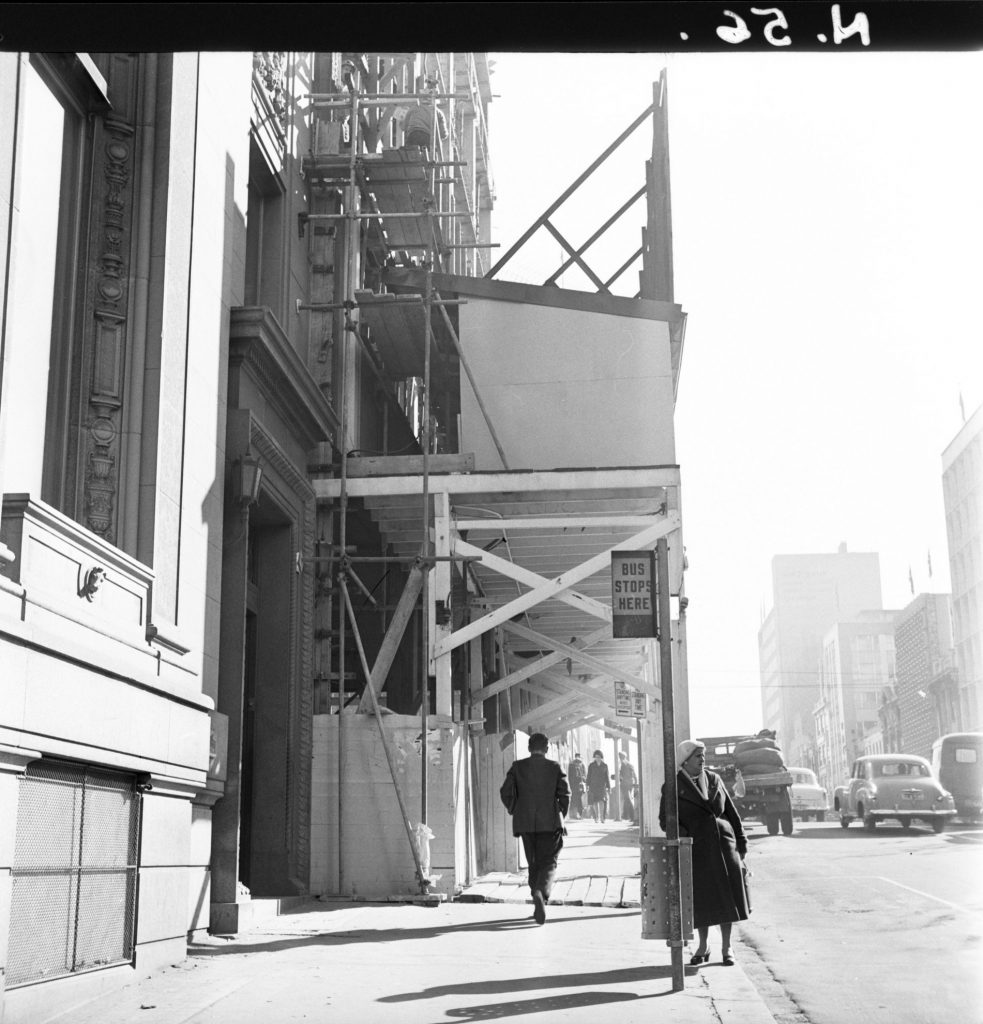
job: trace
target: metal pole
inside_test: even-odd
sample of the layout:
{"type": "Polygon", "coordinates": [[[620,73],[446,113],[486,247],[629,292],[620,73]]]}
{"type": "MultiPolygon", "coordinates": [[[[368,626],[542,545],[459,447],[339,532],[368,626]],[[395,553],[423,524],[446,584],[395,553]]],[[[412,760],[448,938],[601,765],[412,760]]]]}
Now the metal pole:
{"type": "MultiPolygon", "coordinates": [[[[338,608],[338,747],[337,840],[338,862],[338,893],[343,894],[345,885],[343,839],[344,737],[346,614],[343,601],[338,608]]],[[[359,222],[356,218],[356,198],[358,135],[358,96],[354,81],[351,82],[349,187],[346,212],[349,216],[345,242],[344,279],[343,283],[345,299],[349,301],[354,297],[355,245],[359,222]]],[[[347,541],[347,482],[348,376],[350,333],[355,330],[351,322],[351,311],[346,309],[343,319],[341,363],[341,402],[339,427],[341,466],[339,506],[339,548],[344,553],[347,541]]]]}
{"type": "MultiPolygon", "coordinates": [[[[431,245],[427,255],[426,278],[424,301],[424,393],[422,442],[423,474],[422,492],[423,496],[422,521],[423,531],[423,555],[425,559],[431,555],[429,478],[431,353],[431,318],[433,294],[432,283],[434,253],[433,244],[433,220],[428,218],[428,234],[431,245]]],[[[429,617],[431,596],[429,567],[425,565],[422,608],[422,644],[421,719],[421,822],[426,826],[428,818],[428,733],[430,648],[431,642],[429,617]]],[[[437,112],[434,103],[431,138],[431,157],[436,155],[437,112]]],[[[430,196],[427,211],[432,215],[435,199],[432,182],[435,172],[431,171],[430,196]]]]}
{"type": "Polygon", "coordinates": [[[656,557],[657,565],[658,639],[660,650],[660,675],[662,702],[667,850],[667,898],[672,970],[672,991],[681,991],[684,987],[683,947],[678,815],[678,799],[676,782],[674,711],[672,671],[670,588],[668,568],[668,544],[665,536],[657,540],[656,557]]]}

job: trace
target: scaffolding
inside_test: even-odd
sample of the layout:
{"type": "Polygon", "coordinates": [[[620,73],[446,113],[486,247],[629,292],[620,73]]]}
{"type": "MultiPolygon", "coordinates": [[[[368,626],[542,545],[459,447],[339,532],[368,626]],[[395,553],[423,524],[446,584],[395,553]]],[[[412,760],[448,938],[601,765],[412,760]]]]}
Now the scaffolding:
{"type": "MultiPolygon", "coordinates": [[[[586,265],[585,251],[642,196],[657,193],[663,169],[648,165],[646,184],[578,248],[559,235],[549,216],[638,127],[649,120],[664,143],[664,78],[656,85],[652,103],[494,266],[488,266],[487,215],[480,196],[493,194],[486,138],[487,69],[472,54],[331,54],[330,90],[310,94],[313,147],[303,166],[311,200],[297,227],[309,245],[310,301],[296,304],[306,314],[322,374],[318,383],[339,408],[340,423],[331,479],[314,480],[319,500],[328,501],[315,558],[321,709],[338,713],[337,891],[345,891],[342,814],[346,707],[375,716],[413,859],[420,893],[431,890],[419,834],[428,822],[428,730],[433,680],[436,710],[452,706],[451,657],[466,652],[469,664],[460,718],[470,724],[488,699],[533,692],[537,702],[513,717],[511,698],[504,704],[509,732],[549,720],[568,731],[614,710],[600,689],[612,677],[655,696],[653,647],[628,655],[611,640],[611,608],[594,577],[609,563],[613,547],[653,547],[680,526],[677,467],[657,467],[626,480],[620,471],[517,472],[496,428],[452,315],[464,303],[459,282],[492,278],[534,231],[543,226],[562,244],[569,258],[544,284],[553,286],[567,265],[578,264],[603,296],[630,267],[642,260],[640,296],[674,319],[674,381],[677,377],[684,319],[673,304],[665,227],[651,209],[643,244],[612,277],[603,278],[586,265]],[[419,813],[415,816],[401,787],[383,720],[383,688],[417,610],[421,610],[414,637],[421,739],[419,813]],[[460,449],[457,427],[460,381],[466,377],[500,463],[500,472],[468,475],[474,463],[460,449]],[[386,413],[378,450],[358,447],[358,381],[370,373],[386,413]],[[352,594],[382,615],[381,641],[371,665],[352,594]],[[356,507],[375,523],[384,554],[362,555],[353,535],[351,513],[356,507]],[[469,604],[474,617],[455,626],[451,612],[453,568],[476,596],[469,604]],[[554,567],[522,568],[526,540],[558,549],[554,567]],[[483,639],[492,632],[513,641],[492,651],[498,678],[486,684],[482,677],[483,639]],[[390,599],[391,571],[408,570],[397,600],[390,599]],[[555,609],[535,625],[528,613],[547,602],[555,609]],[[353,641],[359,672],[347,666],[349,637],[353,641]],[[370,570],[383,572],[378,581],[365,578],[370,570]]],[[[602,720],[599,727],[613,737],[626,734],[602,720]]],[[[672,576],[681,579],[681,550],[672,576]]]]}
{"type": "MultiPolygon", "coordinates": [[[[491,179],[485,144],[484,103],[472,54],[455,68],[452,54],[445,63],[435,55],[358,53],[335,55],[330,71],[334,91],[311,94],[313,149],[303,168],[311,187],[311,209],[300,218],[300,231],[311,230],[311,302],[297,304],[298,312],[308,311],[325,362],[331,361],[335,338],[340,336],[339,387],[327,373],[325,382],[340,400],[337,544],[317,556],[320,600],[337,603],[332,679],[337,681],[339,781],[343,771],[345,709],[349,703],[346,652],[348,634],[353,637],[365,683],[357,707],[375,716],[423,894],[430,884],[387,740],[379,695],[416,605],[430,608],[431,572],[449,580],[449,560],[468,561],[467,556],[435,555],[431,535],[430,462],[437,446],[432,391],[435,365],[446,378],[449,359],[465,360],[444,301],[431,287],[434,268],[481,273],[489,245],[481,239],[474,177],[469,182],[455,131],[459,118],[472,126],[472,145],[481,145],[486,180],[491,179]],[[389,409],[410,416],[409,427],[421,455],[421,545],[411,556],[359,559],[349,554],[349,457],[355,450],[351,434],[353,383],[355,362],[371,366],[389,409]],[[349,583],[374,605],[376,599],[355,568],[356,561],[402,562],[409,561],[409,573],[374,664],[369,666],[349,583]],[[426,279],[422,294],[397,296],[378,287],[382,267],[422,265],[426,279]],[[335,240],[339,226],[342,230],[339,274],[324,240],[335,240]],[[457,77],[463,75],[463,90],[457,91],[457,77]]],[[[426,827],[428,816],[429,615],[421,618],[420,665],[421,786],[419,824],[426,827]]],[[[342,785],[338,782],[338,889],[344,889],[342,846],[342,785]]],[[[388,429],[382,438],[382,458],[390,454],[388,429]]]]}

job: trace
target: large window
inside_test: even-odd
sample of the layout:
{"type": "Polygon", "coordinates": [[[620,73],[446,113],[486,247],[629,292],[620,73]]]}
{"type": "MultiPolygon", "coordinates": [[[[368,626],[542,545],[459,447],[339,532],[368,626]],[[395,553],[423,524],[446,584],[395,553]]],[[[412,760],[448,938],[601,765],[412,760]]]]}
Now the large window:
{"type": "Polygon", "coordinates": [[[249,306],[268,306],[280,322],[284,321],[282,282],[284,266],[282,255],[282,239],[284,207],[282,182],[279,175],[273,171],[254,135],[250,145],[250,165],[248,185],[245,285],[244,305],[249,306]]]}
{"type": "Polygon", "coordinates": [[[131,961],[133,950],[138,862],[139,797],[133,777],[73,764],[44,760],[31,763],[20,783],[11,900],[7,988],[131,961]]]}
{"type": "Polygon", "coordinates": [[[106,108],[105,84],[92,62],[80,54],[31,55],[22,59],[19,70],[8,308],[4,345],[9,374],[4,396],[8,428],[18,439],[5,450],[5,488],[9,491],[25,491],[61,507],[68,424],[69,397],[81,255],[88,196],[90,112],[106,108]]]}

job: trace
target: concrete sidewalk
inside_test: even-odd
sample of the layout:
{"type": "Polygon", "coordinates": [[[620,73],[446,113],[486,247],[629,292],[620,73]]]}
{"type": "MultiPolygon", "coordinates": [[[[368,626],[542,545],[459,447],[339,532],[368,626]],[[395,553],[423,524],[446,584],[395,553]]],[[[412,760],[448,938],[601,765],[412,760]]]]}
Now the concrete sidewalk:
{"type": "MultiPolygon", "coordinates": [[[[447,902],[434,906],[311,901],[295,912],[262,923],[257,929],[230,939],[211,937],[190,947],[188,960],[144,978],[137,975],[127,988],[56,1017],[59,1024],[273,1024],[297,1021],[422,1024],[503,1019],[545,1022],[562,1012],[565,1024],[648,1024],[660,1018],[683,1024],[775,1024],[740,965],[728,969],[719,962],[719,932],[710,932],[715,963],[687,970],[685,991],[672,993],[670,952],[664,942],[641,940],[638,908],[550,904],[545,927],[530,920],[530,903],[447,902]]],[[[589,867],[591,874],[613,869],[637,869],[637,848],[628,828],[574,823],[561,867],[568,878],[589,867]]]]}

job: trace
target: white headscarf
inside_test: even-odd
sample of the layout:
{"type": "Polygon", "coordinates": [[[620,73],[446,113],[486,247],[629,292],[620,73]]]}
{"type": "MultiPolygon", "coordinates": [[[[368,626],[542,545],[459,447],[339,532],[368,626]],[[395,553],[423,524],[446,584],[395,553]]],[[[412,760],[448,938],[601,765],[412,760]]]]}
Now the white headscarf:
{"type": "Polygon", "coordinates": [[[705,744],[699,740],[687,739],[680,742],[677,746],[677,755],[676,762],[677,770],[681,769],[684,762],[697,750],[705,750],[705,744]]]}

